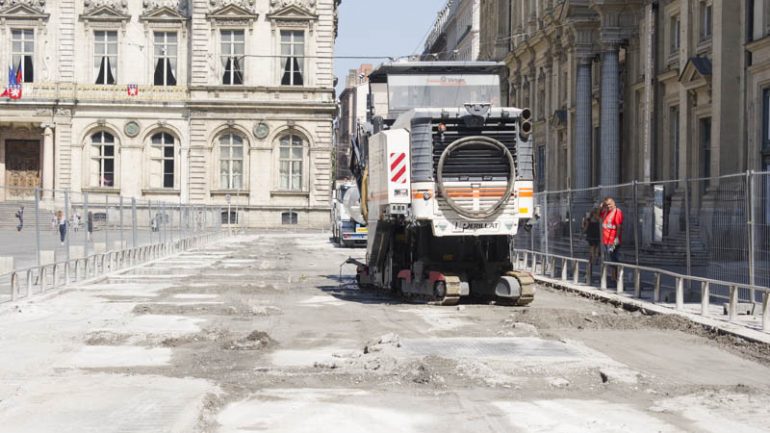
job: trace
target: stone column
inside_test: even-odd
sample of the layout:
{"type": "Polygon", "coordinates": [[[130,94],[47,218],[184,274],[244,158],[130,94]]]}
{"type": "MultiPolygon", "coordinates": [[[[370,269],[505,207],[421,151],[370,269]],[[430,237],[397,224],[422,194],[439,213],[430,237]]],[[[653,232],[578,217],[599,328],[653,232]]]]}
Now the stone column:
{"type": "Polygon", "coordinates": [[[619,169],[620,143],[620,117],[619,108],[620,94],[619,59],[618,44],[606,44],[602,54],[601,91],[601,165],[600,184],[604,186],[613,185],[620,183],[619,169]]]}
{"type": "Polygon", "coordinates": [[[592,127],[592,66],[590,57],[582,57],[578,59],[576,78],[576,109],[575,113],[576,129],[576,137],[574,157],[575,182],[573,186],[577,189],[591,188],[592,127]]]}
{"type": "Polygon", "coordinates": [[[42,179],[43,197],[51,197],[54,186],[54,150],[53,127],[49,124],[44,124],[40,126],[44,129],[43,136],[43,172],[42,179]]]}

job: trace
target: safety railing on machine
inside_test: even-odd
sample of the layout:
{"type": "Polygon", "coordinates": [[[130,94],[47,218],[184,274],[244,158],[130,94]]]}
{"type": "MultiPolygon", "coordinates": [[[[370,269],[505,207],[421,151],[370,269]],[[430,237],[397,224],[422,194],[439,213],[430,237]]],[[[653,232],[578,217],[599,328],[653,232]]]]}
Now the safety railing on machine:
{"type": "MultiPolygon", "coordinates": [[[[609,271],[613,269],[617,271],[615,293],[626,294],[625,278],[627,273],[633,273],[633,297],[642,299],[642,291],[645,285],[643,277],[651,277],[652,303],[661,303],[662,277],[668,277],[674,281],[674,310],[685,311],[685,287],[699,286],[700,306],[698,310],[686,310],[707,317],[711,315],[712,299],[726,301],[727,318],[728,322],[736,322],[739,306],[743,303],[750,305],[752,309],[757,306],[762,306],[762,330],[770,333],[770,288],[753,285],[730,282],[682,274],[652,267],[605,261],[600,264],[599,289],[608,290],[609,271]],[[728,287],[727,297],[712,292],[714,286],[728,287]],[[757,294],[761,294],[762,302],[756,302],[757,294]]],[[[515,249],[512,253],[514,267],[520,270],[526,270],[533,273],[575,284],[592,285],[593,267],[589,260],[527,250],[515,249]]]]}

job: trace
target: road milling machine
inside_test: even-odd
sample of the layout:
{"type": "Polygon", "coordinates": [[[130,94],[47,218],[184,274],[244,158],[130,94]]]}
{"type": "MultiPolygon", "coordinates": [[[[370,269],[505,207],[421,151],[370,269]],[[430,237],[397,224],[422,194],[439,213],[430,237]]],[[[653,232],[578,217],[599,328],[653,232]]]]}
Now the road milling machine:
{"type": "Polygon", "coordinates": [[[526,306],[534,297],[534,281],[530,274],[513,270],[510,258],[511,244],[520,227],[526,227],[534,217],[532,128],[530,110],[500,106],[506,73],[505,65],[492,62],[393,62],[381,66],[370,75],[368,124],[361,128],[354,141],[351,167],[361,191],[361,208],[368,226],[366,262],[357,262],[357,281],[360,286],[388,289],[407,297],[450,306],[467,296],[526,306]]]}

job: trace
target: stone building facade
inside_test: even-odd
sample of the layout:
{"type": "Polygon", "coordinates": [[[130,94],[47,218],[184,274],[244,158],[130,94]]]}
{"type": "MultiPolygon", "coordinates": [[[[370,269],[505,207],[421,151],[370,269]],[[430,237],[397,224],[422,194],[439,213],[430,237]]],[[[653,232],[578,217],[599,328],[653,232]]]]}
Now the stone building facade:
{"type": "MultiPolygon", "coordinates": [[[[332,64],[338,0],[0,0],[0,65],[20,70],[22,98],[0,100],[0,182],[7,186],[65,189],[78,193],[121,195],[143,199],[202,204],[224,204],[228,196],[241,210],[239,224],[246,226],[275,226],[287,221],[310,226],[326,225],[331,178],[332,122],[335,110],[332,64]]],[[[24,198],[30,189],[4,189],[6,200],[24,198]]],[[[11,77],[1,73],[0,82],[6,86],[11,77]]]]}
{"type": "Polygon", "coordinates": [[[535,114],[535,137],[540,189],[582,188],[626,182],[708,177],[770,168],[769,132],[770,88],[770,1],[763,0],[482,0],[481,60],[504,60],[510,68],[510,96],[512,105],[530,106],[535,114]]]}
{"type": "Polygon", "coordinates": [[[450,60],[471,61],[478,60],[480,47],[479,43],[481,22],[480,7],[480,0],[448,0],[446,4],[439,12],[426,40],[423,55],[427,60],[450,60]]]}
{"type": "Polygon", "coordinates": [[[373,69],[372,64],[362,64],[356,69],[349,70],[345,83],[345,87],[339,97],[339,111],[336,121],[336,144],[335,148],[336,174],[337,179],[349,178],[352,176],[349,168],[351,152],[351,141],[356,135],[358,127],[367,121],[367,96],[369,92],[368,78],[373,69]]]}

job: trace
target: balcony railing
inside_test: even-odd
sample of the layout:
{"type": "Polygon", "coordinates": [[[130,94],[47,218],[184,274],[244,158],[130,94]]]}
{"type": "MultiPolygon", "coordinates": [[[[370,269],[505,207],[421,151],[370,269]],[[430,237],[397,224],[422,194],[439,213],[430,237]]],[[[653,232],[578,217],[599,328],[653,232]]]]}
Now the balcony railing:
{"type": "Polygon", "coordinates": [[[181,86],[157,86],[147,85],[138,87],[138,93],[134,96],[129,95],[127,85],[103,85],[68,83],[30,83],[24,85],[23,100],[46,100],[112,102],[182,102],[188,98],[188,88],[181,86]]]}

